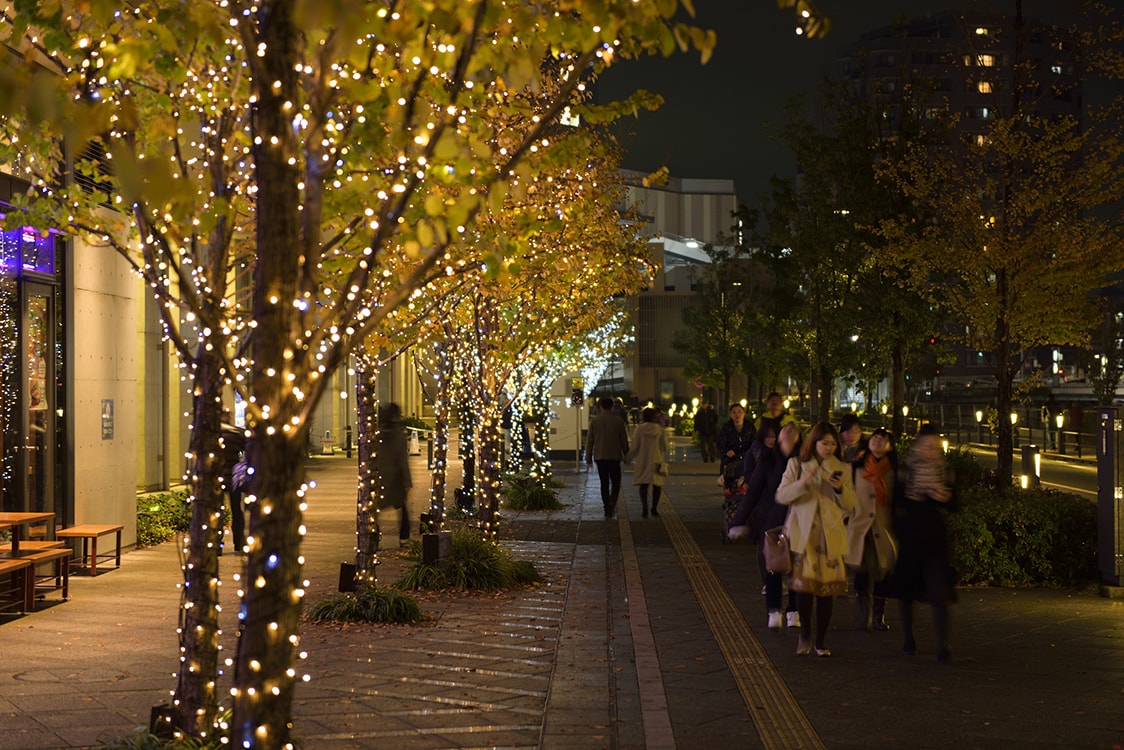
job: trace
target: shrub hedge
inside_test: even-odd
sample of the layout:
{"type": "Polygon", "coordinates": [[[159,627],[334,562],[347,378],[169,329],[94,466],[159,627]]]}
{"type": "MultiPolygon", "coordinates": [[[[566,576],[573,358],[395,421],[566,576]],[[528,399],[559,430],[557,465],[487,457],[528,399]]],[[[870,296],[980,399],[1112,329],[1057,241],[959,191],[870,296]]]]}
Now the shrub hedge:
{"type": "Polygon", "coordinates": [[[187,501],[187,493],[180,491],[137,495],[137,536],[136,547],[140,548],[157,545],[174,537],[177,533],[186,532],[190,527],[191,511],[187,501]]]}
{"type": "MultiPolygon", "coordinates": [[[[172,539],[177,533],[187,532],[190,527],[192,509],[188,501],[188,494],[185,490],[137,495],[137,534],[136,549],[156,545],[172,539]]],[[[224,504],[222,516],[223,528],[230,523],[230,511],[229,504],[224,504]]]]}
{"type": "Polygon", "coordinates": [[[952,563],[962,583],[1009,585],[1027,584],[1068,586],[1084,584],[1096,577],[1097,524],[1095,504],[1075,495],[1045,488],[1024,489],[1012,488],[1003,494],[981,484],[961,491],[958,496],[958,509],[948,516],[952,563]]]}

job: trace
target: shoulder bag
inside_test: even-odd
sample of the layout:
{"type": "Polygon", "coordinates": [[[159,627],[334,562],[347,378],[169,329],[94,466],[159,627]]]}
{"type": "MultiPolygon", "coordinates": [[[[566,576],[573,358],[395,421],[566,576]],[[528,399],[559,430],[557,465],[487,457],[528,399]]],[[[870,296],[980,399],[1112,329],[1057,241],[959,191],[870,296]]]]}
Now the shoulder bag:
{"type": "Polygon", "coordinates": [[[777,574],[790,572],[792,564],[788,537],[785,535],[783,525],[767,530],[764,534],[763,547],[766,569],[771,573],[777,574]]]}

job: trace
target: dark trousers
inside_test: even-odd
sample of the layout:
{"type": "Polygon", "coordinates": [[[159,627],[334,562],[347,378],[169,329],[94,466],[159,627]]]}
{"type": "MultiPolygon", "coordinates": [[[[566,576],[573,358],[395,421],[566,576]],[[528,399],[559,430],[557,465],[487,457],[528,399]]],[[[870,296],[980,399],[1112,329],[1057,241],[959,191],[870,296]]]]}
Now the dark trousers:
{"type": "Polygon", "coordinates": [[[399,536],[400,540],[405,540],[410,538],[410,522],[407,508],[404,504],[400,511],[400,525],[399,536]]]}
{"type": "Polygon", "coordinates": [[[243,548],[245,541],[245,519],[241,491],[230,489],[228,493],[231,510],[231,521],[232,541],[235,552],[240,552],[243,548]]]}
{"type": "MultiPolygon", "coordinates": [[[[642,509],[644,514],[648,514],[648,507],[649,485],[643,483],[638,485],[640,498],[642,503],[642,509]]],[[[662,491],[662,487],[654,485],[652,485],[652,510],[656,512],[662,491]]]]}
{"type": "MultiPolygon", "coordinates": [[[[766,608],[768,612],[780,611],[783,598],[783,583],[785,574],[768,572],[765,561],[764,552],[764,541],[763,536],[758,542],[757,549],[758,565],[765,590],[766,602],[766,608]]],[[[789,589],[788,603],[785,612],[798,612],[796,592],[789,589]]]]}
{"type": "Polygon", "coordinates": [[[712,462],[717,460],[717,455],[716,436],[713,435],[709,436],[700,436],[700,448],[704,462],[712,462]]]}
{"type": "Polygon", "coordinates": [[[606,513],[613,512],[620,492],[622,471],[621,470],[621,461],[617,459],[596,459],[596,464],[600,481],[601,496],[606,513]]]}

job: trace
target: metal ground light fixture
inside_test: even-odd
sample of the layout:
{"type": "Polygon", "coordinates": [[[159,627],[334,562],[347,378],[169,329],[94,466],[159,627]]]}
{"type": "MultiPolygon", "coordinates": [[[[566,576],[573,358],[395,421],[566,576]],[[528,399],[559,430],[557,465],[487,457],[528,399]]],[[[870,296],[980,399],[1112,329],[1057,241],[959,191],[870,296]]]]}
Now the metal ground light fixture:
{"type": "Polygon", "coordinates": [[[1124,598],[1122,583],[1124,576],[1124,417],[1119,407],[1103,406],[1097,409],[1098,420],[1097,429],[1097,530],[1098,568],[1102,583],[1102,593],[1113,598],[1124,598]]]}

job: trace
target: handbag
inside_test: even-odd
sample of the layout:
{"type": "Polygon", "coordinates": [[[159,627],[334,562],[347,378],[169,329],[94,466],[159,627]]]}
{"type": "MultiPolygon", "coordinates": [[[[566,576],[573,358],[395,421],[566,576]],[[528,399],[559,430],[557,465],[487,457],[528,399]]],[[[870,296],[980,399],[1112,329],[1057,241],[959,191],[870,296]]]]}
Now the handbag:
{"type": "Polygon", "coordinates": [[[784,533],[784,526],[779,526],[765,531],[763,539],[763,550],[767,572],[777,574],[791,572],[792,564],[788,537],[784,533]]]}

